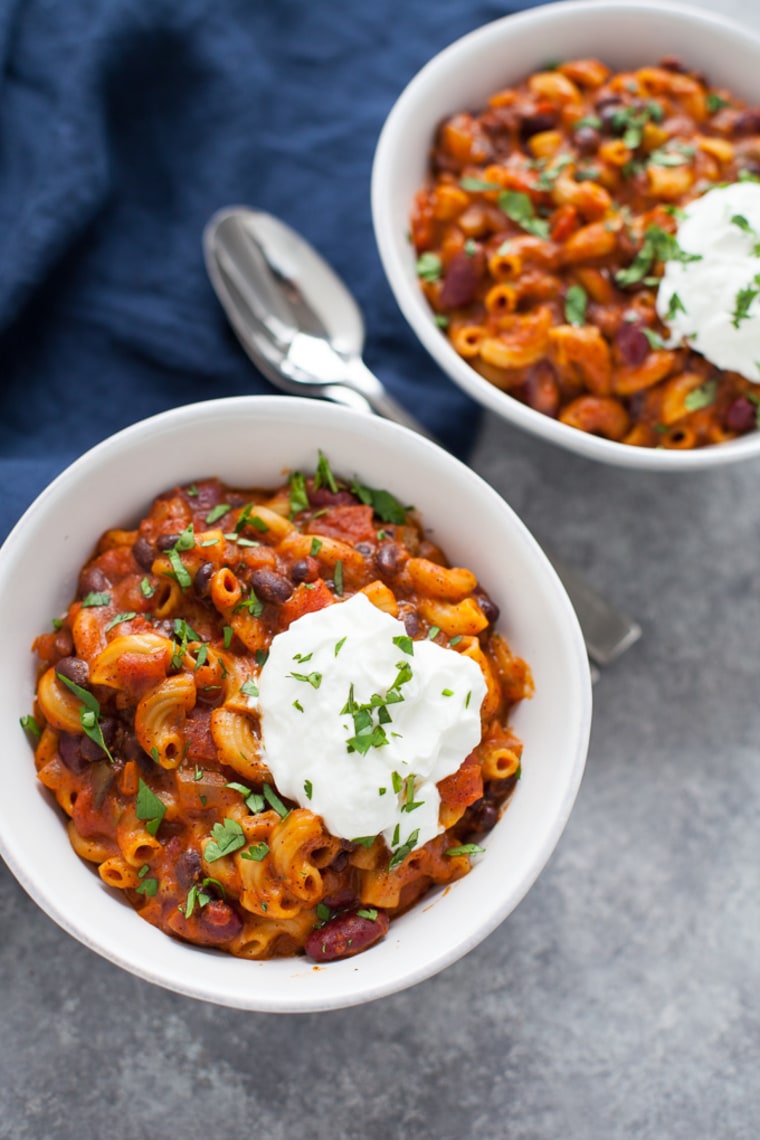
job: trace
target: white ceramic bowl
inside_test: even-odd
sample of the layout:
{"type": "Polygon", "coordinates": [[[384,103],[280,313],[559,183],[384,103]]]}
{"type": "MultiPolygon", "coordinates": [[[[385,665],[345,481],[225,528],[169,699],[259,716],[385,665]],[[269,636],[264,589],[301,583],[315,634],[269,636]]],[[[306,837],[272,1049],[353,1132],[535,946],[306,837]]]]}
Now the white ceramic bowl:
{"type": "Polygon", "coordinates": [[[459,110],[479,110],[492,92],[520,80],[552,59],[599,58],[617,70],[654,63],[668,55],[675,55],[706,75],[714,86],[724,86],[751,102],[760,103],[760,39],[742,27],[706,11],[663,0],[565,0],[499,19],[461,38],[432,59],[408,84],[389,114],[378,141],[372,172],[372,210],[376,238],[384,268],[400,309],[424,346],[444,371],[473,398],[517,427],[592,459],[637,469],[678,471],[717,466],[760,455],[760,431],[717,446],[687,451],[633,447],[581,432],[530,408],[486,381],[458,355],[436,325],[417,281],[414,252],[408,238],[410,209],[415,192],[424,184],[434,132],[442,119],[459,110]]]}
{"type": "Polygon", "coordinates": [[[34,502],[0,549],[0,595],[5,599],[4,646],[6,673],[0,692],[0,733],[5,743],[0,808],[0,852],[22,885],[51,918],[90,948],[140,977],[187,995],[243,1009],[294,1012],[334,1008],[374,999],[426,978],[466,953],[499,924],[526,893],[554,849],[571,809],[584,768],[590,721],[589,669],[579,626],[563,588],[539,547],[503,500],[473,472],[432,443],[394,424],[321,402],[283,397],[246,397],[187,406],[138,423],[96,446],[61,474],[34,502]],[[215,475],[238,486],[279,486],[286,468],[313,470],[321,447],[337,472],[392,491],[404,502],[413,501],[449,556],[472,567],[503,610],[500,626],[515,650],[529,661],[535,677],[536,697],[518,708],[514,723],[525,744],[524,773],[509,809],[486,841],[487,850],[468,877],[432,896],[392,925],[387,939],[360,956],[317,968],[303,958],[256,962],[186,945],[151,927],[72,852],[58,809],[36,779],[31,749],[18,720],[31,710],[35,681],[31,642],[73,598],[79,569],[105,528],[134,525],[158,493],[178,483],[215,475]]]}

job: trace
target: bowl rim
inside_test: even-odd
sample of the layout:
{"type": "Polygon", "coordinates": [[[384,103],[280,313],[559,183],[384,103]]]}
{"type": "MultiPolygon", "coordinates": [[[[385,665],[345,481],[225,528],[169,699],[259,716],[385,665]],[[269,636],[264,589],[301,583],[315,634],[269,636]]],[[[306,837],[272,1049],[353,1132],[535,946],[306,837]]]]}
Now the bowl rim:
{"type": "MultiPolygon", "coordinates": [[[[367,437],[384,439],[386,448],[414,444],[434,472],[444,468],[477,492],[500,516],[514,540],[528,551],[543,590],[549,590],[562,619],[557,632],[574,664],[573,686],[579,704],[567,734],[571,740],[560,786],[562,795],[514,889],[485,916],[467,926],[466,936],[453,938],[442,950],[430,946],[428,955],[401,976],[373,977],[357,983],[347,969],[343,991],[312,989],[303,984],[303,959],[281,959],[299,964],[292,992],[268,994],[260,980],[254,979],[248,994],[239,980],[241,962],[250,972],[266,970],[267,963],[232,958],[234,979],[223,987],[192,972],[192,980],[167,976],[167,971],[130,946],[115,946],[105,931],[94,937],[78,914],[46,887],[44,875],[8,842],[0,815],[0,854],[14,877],[43,911],[72,936],[100,956],[144,980],[189,997],[250,1011],[289,1013],[314,1012],[365,1003],[416,984],[452,964],[476,946],[515,909],[547,864],[567,823],[582,780],[587,757],[592,711],[591,684],[585,648],[575,613],[553,568],[524,523],[499,493],[478,474],[436,444],[402,426],[335,405],[299,397],[254,395],[216,399],[178,407],[133,423],[87,450],[56,476],[23,513],[0,548],[0,585],[4,584],[40,519],[59,507],[74,490],[81,489],[82,481],[98,473],[102,458],[111,464],[145,442],[165,441],[202,417],[208,428],[254,414],[257,419],[286,426],[287,421],[306,419],[318,438],[320,423],[355,433],[361,424],[367,437]]],[[[205,949],[176,943],[200,963],[205,949]]],[[[152,936],[164,940],[168,936],[143,923],[152,936]]],[[[60,823],[51,809],[50,822],[60,823]]],[[[129,919],[140,922],[130,909],[129,919]]]]}
{"type": "Polygon", "coordinates": [[[412,331],[439,367],[471,397],[515,427],[586,458],[624,468],[648,471],[681,472],[721,467],[760,456],[760,430],[727,442],[689,450],[637,447],[588,434],[534,410],[491,384],[459,356],[431,319],[431,311],[409,270],[412,256],[408,235],[408,216],[399,218],[394,214],[393,189],[397,153],[402,152],[407,123],[433,93],[444,86],[449,75],[472,63],[480,50],[496,40],[506,46],[513,36],[552,25],[568,26],[580,15],[592,15],[596,21],[639,13],[647,18],[677,19],[754,46],[760,68],[760,34],[714,12],[676,0],[559,0],[499,17],[460,36],[429,59],[406,84],[389,111],[378,137],[371,169],[371,211],[375,240],[385,275],[396,302],[412,331]]]}

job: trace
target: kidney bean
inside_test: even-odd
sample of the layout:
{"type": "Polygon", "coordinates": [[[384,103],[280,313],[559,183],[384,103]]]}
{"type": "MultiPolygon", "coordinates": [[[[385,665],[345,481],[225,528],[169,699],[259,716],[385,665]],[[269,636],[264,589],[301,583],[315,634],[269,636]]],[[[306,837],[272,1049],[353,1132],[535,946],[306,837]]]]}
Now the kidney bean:
{"type": "Polygon", "coordinates": [[[70,771],[76,774],[81,773],[87,766],[88,762],[81,754],[80,746],[82,739],[87,739],[78,735],[60,732],[58,736],[58,754],[65,767],[70,771]]]}
{"type": "Polygon", "coordinates": [[[54,643],[55,651],[59,658],[70,656],[73,652],[74,647],[73,642],[73,637],[70,629],[63,627],[55,633],[54,643]]]}
{"type": "Polygon", "coordinates": [[[560,391],[556,372],[552,364],[547,361],[541,361],[531,367],[527,375],[524,386],[524,398],[527,404],[541,413],[554,417],[558,414],[560,402],[560,391]]]}
{"type": "Polygon", "coordinates": [[[214,564],[210,562],[205,562],[199,568],[194,577],[194,588],[199,597],[207,597],[210,591],[210,581],[214,571],[214,564]]]}
{"type": "Polygon", "coordinates": [[[264,568],[256,570],[252,576],[252,584],[256,595],[261,601],[280,604],[288,600],[293,592],[292,583],[283,575],[275,571],[264,568]]]}
{"type": "Polygon", "coordinates": [[[440,305],[444,308],[459,308],[472,302],[476,295],[483,268],[483,256],[481,251],[471,255],[463,250],[455,253],[448,265],[439,296],[440,305]]]}
{"type": "Polygon", "coordinates": [[[375,919],[366,918],[353,911],[342,913],[329,920],[321,927],[312,931],[305,943],[305,953],[316,962],[332,961],[353,956],[365,950],[380,940],[388,931],[390,924],[389,916],[383,911],[378,911],[375,919]]]}
{"type": "Polygon", "coordinates": [[[420,620],[416,610],[410,608],[404,611],[402,615],[403,622],[407,635],[413,638],[416,637],[420,629],[420,620]]]}
{"type": "Polygon", "coordinates": [[[319,576],[319,564],[315,558],[309,555],[306,558],[300,559],[293,563],[290,572],[290,576],[293,581],[297,583],[315,581],[319,576]]]}
{"type": "Polygon", "coordinates": [[[104,573],[99,567],[93,566],[89,566],[84,568],[79,577],[79,590],[81,595],[84,596],[90,593],[100,593],[106,590],[109,586],[109,582],[104,573]]]}
{"type": "Polygon", "coordinates": [[[620,326],[615,336],[615,346],[624,364],[628,366],[635,367],[642,364],[646,358],[650,350],[648,339],[638,323],[630,321],[623,321],[620,326]]]}
{"type": "Polygon", "coordinates": [[[56,665],[56,671],[69,680],[82,687],[87,687],[89,680],[89,664],[84,660],[75,656],[67,656],[58,661],[56,665]]]}
{"type": "Polygon", "coordinates": [[[739,433],[744,433],[756,428],[758,409],[748,397],[742,395],[734,399],[727,409],[724,418],[725,425],[728,430],[739,433]]]}
{"type": "Polygon", "coordinates": [[[734,126],[735,131],[739,134],[747,135],[760,133],[760,108],[755,107],[745,109],[740,112],[735,121],[734,126]]]}
{"type": "Polygon", "coordinates": [[[337,890],[324,898],[324,904],[331,910],[342,910],[349,907],[355,907],[359,906],[355,893],[350,887],[346,886],[337,890]]]}
{"type": "Polygon", "coordinates": [[[574,144],[581,155],[590,155],[596,153],[601,141],[601,136],[598,130],[591,126],[583,126],[576,131],[573,137],[574,144]]]}
{"type": "Polygon", "coordinates": [[[155,550],[145,536],[140,535],[132,547],[132,552],[135,559],[140,567],[149,571],[155,558],[155,550]]]}
{"type": "Polygon", "coordinates": [[[309,490],[308,495],[309,502],[312,507],[319,509],[340,505],[356,505],[358,500],[350,491],[346,490],[331,491],[329,487],[322,486],[318,488],[309,490]]]}
{"type": "Polygon", "coordinates": [[[199,926],[206,940],[212,943],[226,943],[238,935],[242,928],[242,921],[240,917],[230,904],[221,900],[212,900],[200,911],[199,926]]]}
{"type": "Polygon", "coordinates": [[[596,109],[604,130],[608,134],[615,133],[618,128],[616,126],[618,114],[624,105],[621,100],[613,96],[610,96],[603,99],[599,99],[596,104],[596,109]]]}
{"type": "Polygon", "coordinates": [[[175,874],[178,885],[183,891],[188,891],[200,876],[202,865],[200,853],[194,848],[187,848],[176,857],[175,866],[175,874]]]}

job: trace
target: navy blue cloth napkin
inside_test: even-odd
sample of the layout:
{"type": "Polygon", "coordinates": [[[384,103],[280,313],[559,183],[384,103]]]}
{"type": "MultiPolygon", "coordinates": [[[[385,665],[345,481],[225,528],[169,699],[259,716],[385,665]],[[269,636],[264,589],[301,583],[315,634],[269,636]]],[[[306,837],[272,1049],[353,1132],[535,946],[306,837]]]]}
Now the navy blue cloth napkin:
{"type": "Polygon", "coordinates": [[[85,449],[139,418],[194,400],[273,391],[239,348],[205,276],[200,234],[211,213],[228,204],[246,204],[275,213],[310,239],[352,288],[366,317],[366,361],[453,452],[466,456],[477,427],[477,410],[420,348],[396,306],[382,272],[370,222],[370,176],[373,153],[384,118],[407,81],[437,51],[467,31],[526,5],[506,2],[376,0],[372,3],[302,0],[0,0],[0,369],[0,539],[49,480],[85,449]]]}

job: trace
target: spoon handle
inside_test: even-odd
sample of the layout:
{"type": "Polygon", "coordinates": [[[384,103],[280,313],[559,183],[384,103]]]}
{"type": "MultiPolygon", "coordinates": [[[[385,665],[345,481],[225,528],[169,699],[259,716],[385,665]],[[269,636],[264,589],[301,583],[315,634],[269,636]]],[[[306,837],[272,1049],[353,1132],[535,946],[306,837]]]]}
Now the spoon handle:
{"type": "Polygon", "coordinates": [[[388,419],[412,430],[424,437],[435,441],[432,433],[389,393],[386,387],[364,363],[360,357],[354,357],[348,361],[346,375],[341,378],[341,382],[347,387],[359,392],[366,400],[374,412],[388,419]]]}

